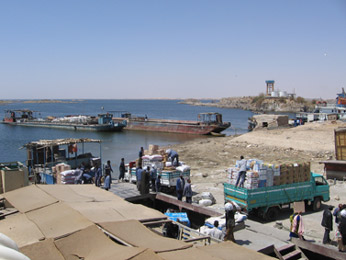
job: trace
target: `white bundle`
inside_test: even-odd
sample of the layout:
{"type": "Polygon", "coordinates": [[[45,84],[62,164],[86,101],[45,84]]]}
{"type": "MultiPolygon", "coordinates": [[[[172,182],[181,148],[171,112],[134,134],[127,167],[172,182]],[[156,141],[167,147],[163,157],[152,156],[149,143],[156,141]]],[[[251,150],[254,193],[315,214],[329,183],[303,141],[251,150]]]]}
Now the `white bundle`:
{"type": "Polygon", "coordinates": [[[212,205],[212,201],[209,199],[202,199],[200,200],[199,200],[198,204],[202,205],[203,206],[211,206],[212,205]]]}
{"type": "Polygon", "coordinates": [[[190,170],[190,166],[186,165],[181,165],[183,166],[179,166],[175,169],[181,172],[185,172],[190,170]]]}
{"type": "Polygon", "coordinates": [[[2,233],[0,233],[0,245],[7,246],[5,247],[11,248],[17,251],[19,250],[19,249],[15,241],[14,241],[10,238],[4,234],[2,233]]]}

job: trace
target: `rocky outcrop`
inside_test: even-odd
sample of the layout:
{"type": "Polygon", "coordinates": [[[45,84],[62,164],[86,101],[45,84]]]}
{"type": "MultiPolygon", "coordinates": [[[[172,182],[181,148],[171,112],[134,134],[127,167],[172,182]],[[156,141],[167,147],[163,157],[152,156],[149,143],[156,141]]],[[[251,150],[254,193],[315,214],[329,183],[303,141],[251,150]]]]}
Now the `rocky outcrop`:
{"type": "Polygon", "coordinates": [[[309,111],[313,109],[313,106],[311,102],[299,102],[295,99],[283,98],[272,98],[263,96],[259,96],[253,97],[250,96],[246,97],[237,97],[223,98],[216,102],[206,103],[199,100],[194,99],[190,99],[182,101],[181,103],[193,105],[204,106],[218,107],[227,108],[234,108],[246,110],[250,110],[256,112],[294,112],[309,111]]]}

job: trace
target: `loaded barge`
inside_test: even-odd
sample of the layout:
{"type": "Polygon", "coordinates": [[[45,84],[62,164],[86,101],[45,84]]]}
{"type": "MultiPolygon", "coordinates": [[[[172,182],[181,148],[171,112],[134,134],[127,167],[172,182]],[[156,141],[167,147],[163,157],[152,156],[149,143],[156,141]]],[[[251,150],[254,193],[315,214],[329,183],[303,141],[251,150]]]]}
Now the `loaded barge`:
{"type": "Polygon", "coordinates": [[[120,117],[113,117],[114,122],[121,122],[125,119],[127,123],[125,129],[127,130],[148,131],[178,133],[191,134],[206,135],[214,133],[219,133],[231,126],[231,122],[222,122],[222,114],[218,113],[202,113],[198,114],[198,121],[176,120],[157,119],[149,118],[146,116],[134,116],[130,113],[126,111],[110,111],[120,114],[120,117]]]}
{"type": "Polygon", "coordinates": [[[79,130],[86,131],[120,131],[124,128],[126,124],[126,120],[114,122],[112,119],[113,115],[109,113],[102,114],[98,114],[98,116],[72,115],[67,116],[58,118],[54,117],[40,118],[34,117],[34,112],[38,111],[26,110],[5,110],[6,113],[2,123],[10,125],[20,126],[39,127],[57,128],[64,129],[79,131],[79,130]]]}

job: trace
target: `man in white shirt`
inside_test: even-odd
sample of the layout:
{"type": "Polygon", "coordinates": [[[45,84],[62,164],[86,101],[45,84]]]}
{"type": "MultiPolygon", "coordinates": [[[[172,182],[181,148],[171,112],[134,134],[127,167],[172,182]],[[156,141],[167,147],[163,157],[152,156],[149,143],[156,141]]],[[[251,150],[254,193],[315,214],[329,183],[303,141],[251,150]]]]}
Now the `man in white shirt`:
{"type": "Polygon", "coordinates": [[[244,187],[244,184],[246,172],[246,166],[247,162],[242,155],[241,157],[240,155],[240,161],[238,167],[239,165],[239,171],[237,179],[236,184],[235,186],[237,187],[239,182],[239,187],[244,187]]]}
{"type": "Polygon", "coordinates": [[[220,240],[222,239],[222,231],[218,228],[219,224],[219,223],[216,219],[214,222],[214,226],[211,232],[210,231],[210,236],[220,240]]]}

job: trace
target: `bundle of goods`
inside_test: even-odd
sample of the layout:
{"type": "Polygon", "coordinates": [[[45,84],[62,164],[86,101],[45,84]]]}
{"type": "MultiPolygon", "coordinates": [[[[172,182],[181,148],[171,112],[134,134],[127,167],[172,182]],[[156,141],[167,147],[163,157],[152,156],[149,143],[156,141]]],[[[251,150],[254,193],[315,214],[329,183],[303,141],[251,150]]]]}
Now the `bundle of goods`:
{"type": "Polygon", "coordinates": [[[157,154],[153,155],[146,155],[142,156],[142,167],[144,170],[147,166],[152,167],[155,165],[156,168],[161,170],[163,167],[163,157],[161,155],[157,154]]]}
{"type": "MultiPolygon", "coordinates": [[[[310,181],[310,162],[294,163],[277,163],[275,164],[263,163],[263,161],[255,159],[248,159],[247,162],[247,168],[246,179],[243,186],[247,189],[252,189],[282,185],[301,182],[305,182],[310,181]]],[[[235,185],[239,171],[239,161],[236,162],[236,167],[232,167],[227,170],[228,174],[229,172],[228,181],[229,183],[235,185]]]]}
{"type": "Polygon", "coordinates": [[[61,172],[57,175],[57,183],[60,184],[73,184],[75,183],[75,179],[78,177],[79,173],[79,171],[73,170],[69,170],[61,172]]]}

